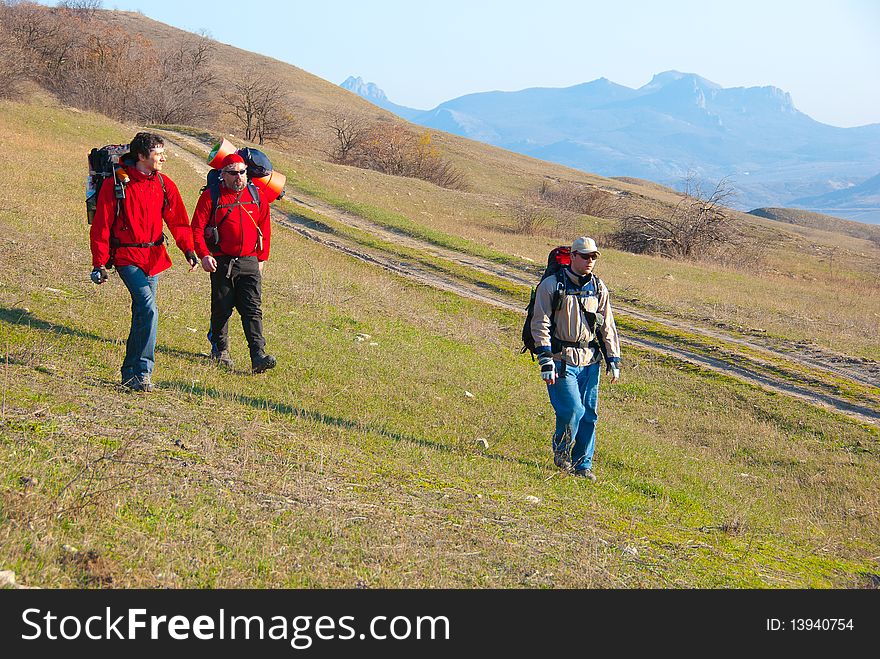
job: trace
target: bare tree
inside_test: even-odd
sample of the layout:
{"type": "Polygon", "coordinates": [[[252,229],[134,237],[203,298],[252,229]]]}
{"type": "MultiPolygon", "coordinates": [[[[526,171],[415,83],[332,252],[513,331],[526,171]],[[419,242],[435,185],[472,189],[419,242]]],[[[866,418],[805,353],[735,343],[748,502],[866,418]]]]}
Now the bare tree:
{"type": "Polygon", "coordinates": [[[216,76],[210,62],[214,49],[214,43],[204,38],[192,36],[184,38],[172,50],[158,58],[158,65],[150,72],[144,74],[153,79],[146,82],[147,89],[134,99],[132,110],[139,119],[146,123],[173,124],[194,124],[211,118],[213,111],[210,101],[211,95],[216,86],[216,76]]]}
{"type": "Polygon", "coordinates": [[[339,107],[335,107],[330,113],[328,127],[333,131],[336,141],[329,153],[330,159],[334,162],[344,164],[350,164],[355,153],[362,148],[363,141],[366,137],[368,129],[367,120],[363,117],[349,112],[339,107]]]}
{"type": "Polygon", "coordinates": [[[93,18],[98,11],[102,9],[103,5],[102,0],[62,0],[56,4],[59,9],[78,14],[82,18],[86,20],[93,18]]]}
{"type": "Polygon", "coordinates": [[[610,237],[613,244],[627,251],[667,256],[673,258],[696,258],[708,255],[714,250],[734,242],[736,238],[730,216],[723,204],[735,194],[727,178],[720,179],[710,194],[704,193],[700,182],[690,174],[685,181],[684,190],[679,201],[668,217],[654,217],[636,214],[620,219],[618,228],[610,237]]]}
{"type": "Polygon", "coordinates": [[[245,140],[262,143],[273,140],[281,141],[296,134],[296,129],[293,119],[285,110],[286,96],[279,83],[267,81],[262,77],[248,73],[243,80],[232,84],[231,90],[222,97],[232,109],[232,113],[239,121],[245,133],[245,140]]]}
{"type": "Polygon", "coordinates": [[[32,65],[30,53],[16,32],[14,22],[10,20],[13,12],[9,5],[7,0],[1,0],[0,5],[0,43],[4,43],[4,67],[3,82],[0,86],[0,98],[17,98],[21,93],[25,82],[31,77],[32,65]]]}

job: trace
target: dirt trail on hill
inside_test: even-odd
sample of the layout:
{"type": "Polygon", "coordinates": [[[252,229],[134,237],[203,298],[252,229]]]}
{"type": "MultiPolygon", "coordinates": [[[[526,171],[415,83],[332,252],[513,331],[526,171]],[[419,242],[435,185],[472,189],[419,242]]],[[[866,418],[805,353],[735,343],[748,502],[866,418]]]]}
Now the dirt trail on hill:
{"type": "MultiPolygon", "coordinates": [[[[835,354],[802,344],[773,342],[763,337],[741,338],[711,327],[698,326],[690,321],[649,312],[625,304],[614,303],[615,314],[699,335],[725,343],[725,351],[743,348],[753,354],[730,353],[719,356],[710,356],[662,337],[626,335],[624,343],[672,357],[743,380],[769,390],[790,395],[876,425],[880,423],[880,407],[867,400],[856,402],[804,382],[793,382],[771,372],[761,355],[765,355],[778,364],[781,359],[872,387],[880,387],[880,364],[835,354]]],[[[367,247],[335,234],[325,226],[308,218],[272,207],[272,220],[308,239],[423,284],[519,313],[524,313],[523,305],[512,301],[502,293],[490,290],[428,267],[423,264],[367,247]]],[[[393,231],[288,187],[285,191],[285,200],[343,224],[360,230],[386,242],[418,250],[423,253],[524,286],[534,286],[541,267],[537,265],[531,270],[515,268],[439,246],[393,231]]],[[[170,143],[179,147],[179,155],[199,173],[206,174],[209,168],[204,158],[193,155],[190,150],[207,153],[208,147],[196,138],[161,130],[170,143]]]]}

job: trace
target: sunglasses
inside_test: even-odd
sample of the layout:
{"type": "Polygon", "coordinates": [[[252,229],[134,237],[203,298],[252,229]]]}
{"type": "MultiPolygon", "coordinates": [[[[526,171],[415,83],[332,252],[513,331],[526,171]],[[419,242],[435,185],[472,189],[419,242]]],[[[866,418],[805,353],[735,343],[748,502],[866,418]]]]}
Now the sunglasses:
{"type": "Polygon", "coordinates": [[[245,175],[247,171],[247,169],[242,169],[244,170],[224,170],[224,173],[236,176],[245,175]]]}
{"type": "Polygon", "coordinates": [[[585,254],[578,252],[572,252],[572,254],[581,258],[585,260],[594,260],[598,259],[598,254],[594,253],[585,254]]]}

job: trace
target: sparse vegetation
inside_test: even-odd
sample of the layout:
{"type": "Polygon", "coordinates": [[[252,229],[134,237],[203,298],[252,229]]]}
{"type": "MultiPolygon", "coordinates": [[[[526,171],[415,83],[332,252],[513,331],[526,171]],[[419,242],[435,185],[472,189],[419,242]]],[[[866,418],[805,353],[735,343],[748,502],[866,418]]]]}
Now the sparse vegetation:
{"type": "Polygon", "coordinates": [[[416,133],[399,124],[387,121],[368,123],[361,117],[337,109],[330,114],[328,125],[334,133],[335,143],[330,155],[333,162],[379,171],[387,174],[421,179],[445,188],[460,190],[466,189],[467,185],[464,175],[447,160],[442,157],[429,132],[416,133]]]}
{"type": "Polygon", "coordinates": [[[23,81],[29,78],[56,95],[61,101],[78,108],[97,111],[117,119],[135,118],[143,123],[167,123],[208,121],[214,112],[209,100],[215,86],[215,77],[209,61],[213,42],[194,35],[183,35],[166,51],[158,50],[153,42],[139,35],[134,36],[120,27],[97,20],[100,3],[87,0],[63,2],[53,9],[33,3],[2,0],[0,7],[0,33],[14,57],[10,65],[10,83],[7,96],[18,92],[23,81]]]}

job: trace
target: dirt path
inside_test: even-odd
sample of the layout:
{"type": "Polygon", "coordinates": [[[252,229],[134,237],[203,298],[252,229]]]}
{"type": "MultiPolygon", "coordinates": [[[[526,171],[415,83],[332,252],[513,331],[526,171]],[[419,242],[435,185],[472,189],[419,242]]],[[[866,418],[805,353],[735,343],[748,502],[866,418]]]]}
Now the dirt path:
{"type": "MultiPolygon", "coordinates": [[[[688,332],[719,341],[734,351],[739,347],[754,353],[714,357],[661,338],[627,334],[626,343],[644,349],[659,352],[748,382],[779,393],[795,396],[808,402],[835,410],[873,424],[880,423],[878,407],[867,400],[857,402],[802,382],[791,382],[768,371],[760,355],[801,365],[872,387],[880,387],[880,367],[875,363],[826,352],[811,346],[807,352],[800,344],[772,344],[762,337],[741,338],[711,327],[701,326],[685,320],[648,312],[618,302],[615,306],[616,314],[688,332]]],[[[308,218],[272,207],[272,216],[276,223],[295,231],[301,236],[426,285],[519,313],[524,311],[521,305],[498,293],[458,279],[453,276],[375,249],[368,248],[334,234],[308,218]]],[[[388,229],[315,198],[287,188],[285,192],[285,200],[341,223],[361,230],[387,242],[418,250],[426,254],[525,286],[534,286],[537,268],[530,271],[500,264],[425,242],[388,229]]],[[[206,174],[209,169],[204,159],[191,154],[192,150],[207,153],[208,147],[196,139],[185,135],[164,131],[165,138],[180,148],[179,155],[199,173],[206,174]]]]}

